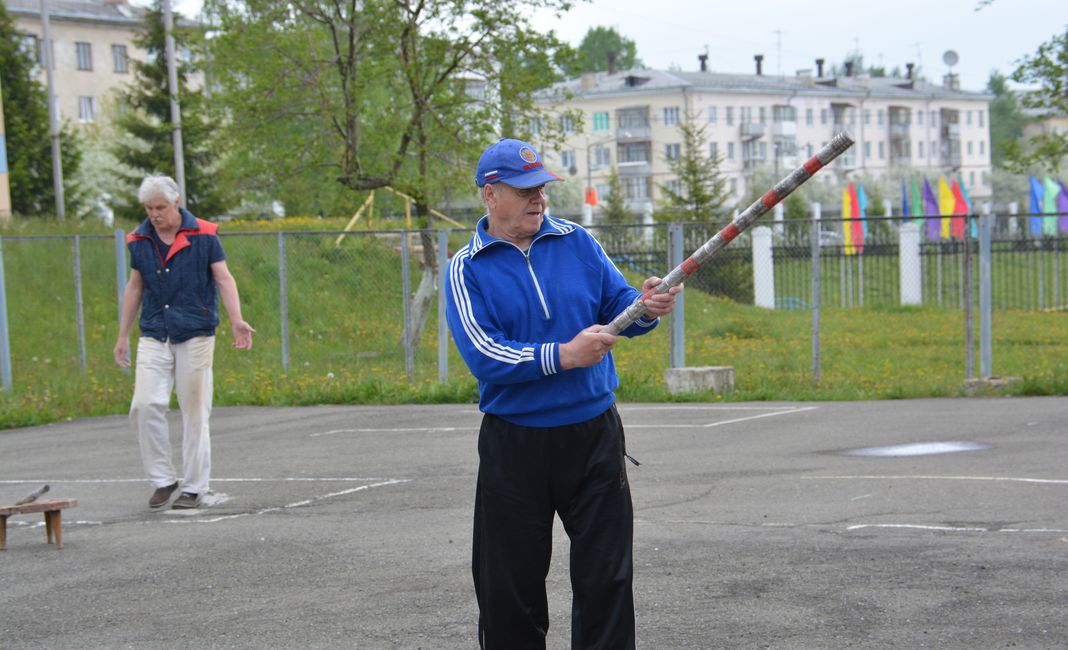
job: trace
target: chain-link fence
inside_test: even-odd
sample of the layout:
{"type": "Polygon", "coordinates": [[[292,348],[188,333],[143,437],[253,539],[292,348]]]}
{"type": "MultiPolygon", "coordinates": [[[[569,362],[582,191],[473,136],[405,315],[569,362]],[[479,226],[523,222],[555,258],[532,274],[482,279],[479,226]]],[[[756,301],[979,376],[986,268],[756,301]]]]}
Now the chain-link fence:
{"type": "MultiPolygon", "coordinates": [[[[444,327],[441,285],[446,259],[471,237],[468,229],[422,231],[222,233],[222,239],[241,293],[244,316],[256,329],[257,355],[232,355],[218,372],[269,384],[274,373],[296,370],[373,382],[444,381],[466,371],[444,327]]],[[[763,222],[741,236],[687,280],[687,289],[773,310],[882,308],[916,305],[972,312],[976,299],[986,297],[986,309],[1045,310],[1068,306],[1068,231],[1035,228],[1032,215],[988,215],[986,240],[981,234],[979,217],[965,214],[960,238],[931,240],[929,221],[944,217],[866,219],[859,238],[844,235],[854,224],[815,209],[814,218],[763,222]]],[[[13,374],[34,372],[46,378],[52,368],[91,373],[114,369],[112,354],[127,266],[123,232],[114,236],[4,237],[0,243],[0,356],[5,388],[10,388],[13,374]]],[[[649,275],[663,275],[718,231],[717,225],[687,224],[589,227],[615,262],[636,284],[649,275]]],[[[686,330],[681,313],[672,317],[671,365],[683,364],[686,330]]],[[[819,318],[815,318],[813,338],[819,340],[819,318]]]]}

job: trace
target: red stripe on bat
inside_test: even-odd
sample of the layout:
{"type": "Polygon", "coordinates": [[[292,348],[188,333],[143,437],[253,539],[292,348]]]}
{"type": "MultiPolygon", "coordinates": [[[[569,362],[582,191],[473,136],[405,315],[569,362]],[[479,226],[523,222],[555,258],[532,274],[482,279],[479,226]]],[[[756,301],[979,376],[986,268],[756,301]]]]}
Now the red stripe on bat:
{"type": "Polygon", "coordinates": [[[765,207],[770,209],[772,207],[782,199],[775,193],[774,189],[770,189],[762,198],[762,202],[765,207]]]}
{"type": "Polygon", "coordinates": [[[810,176],[814,175],[817,171],[823,167],[823,163],[816,157],[811,157],[808,161],[804,163],[803,168],[810,176]]]}
{"type": "Polygon", "coordinates": [[[692,275],[699,267],[699,265],[692,257],[685,260],[681,265],[681,270],[688,276],[692,275]]]}
{"type": "Polygon", "coordinates": [[[728,243],[738,236],[740,232],[736,226],[732,223],[723,228],[720,232],[719,235],[723,237],[725,243],[728,243]]]}

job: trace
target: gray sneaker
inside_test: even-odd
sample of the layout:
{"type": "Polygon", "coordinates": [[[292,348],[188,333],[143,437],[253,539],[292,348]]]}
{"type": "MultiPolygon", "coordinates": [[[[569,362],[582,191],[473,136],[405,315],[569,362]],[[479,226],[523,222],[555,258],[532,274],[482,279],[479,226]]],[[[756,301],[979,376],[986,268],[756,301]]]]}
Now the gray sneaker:
{"type": "Polygon", "coordinates": [[[187,509],[198,508],[200,501],[200,495],[195,493],[182,492],[172,505],[172,509],[187,509]]]}
{"type": "Polygon", "coordinates": [[[158,508],[166,504],[169,500],[174,491],[178,488],[178,482],[175,482],[168,486],[162,487],[155,490],[150,498],[148,503],[151,508],[158,508]]]}

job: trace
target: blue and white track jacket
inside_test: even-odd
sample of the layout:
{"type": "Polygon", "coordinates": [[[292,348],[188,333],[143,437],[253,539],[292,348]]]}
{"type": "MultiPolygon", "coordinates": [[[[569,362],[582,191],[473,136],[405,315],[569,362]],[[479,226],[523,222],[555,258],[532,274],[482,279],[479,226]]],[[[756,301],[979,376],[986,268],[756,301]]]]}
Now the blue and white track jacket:
{"type": "MultiPolygon", "coordinates": [[[[611,353],[595,366],[561,371],[559,347],[591,324],[607,324],[640,296],[639,290],[632,288],[589,232],[573,222],[545,215],[541,228],[526,251],[505,240],[496,239],[486,232],[487,217],[482,217],[470,242],[452,257],[446,281],[448,325],[460,353],[480,386],[480,410],[523,426],[544,427],[567,425],[594,418],[612,405],[618,378],[611,353]]],[[[621,333],[630,337],[651,331],[659,321],[640,319],[621,333]]]]}

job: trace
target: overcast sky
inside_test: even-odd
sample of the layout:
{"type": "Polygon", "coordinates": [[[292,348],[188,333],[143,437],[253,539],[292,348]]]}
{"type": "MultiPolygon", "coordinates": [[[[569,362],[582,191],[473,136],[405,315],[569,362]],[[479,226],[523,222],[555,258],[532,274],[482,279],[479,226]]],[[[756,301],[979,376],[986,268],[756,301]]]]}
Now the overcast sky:
{"type": "MultiPolygon", "coordinates": [[[[889,71],[913,61],[928,79],[939,84],[949,68],[942,60],[947,49],[957,52],[958,63],[952,69],[960,75],[962,90],[983,91],[992,69],[1007,75],[1021,57],[1034,53],[1039,45],[1068,30],[1068,3],[1064,0],[997,0],[977,11],[980,0],[595,0],[588,2],[576,1],[577,7],[560,19],[547,14],[535,16],[533,25],[543,32],[553,28],[562,39],[577,47],[591,25],[611,27],[636,43],[640,59],[651,68],[667,69],[674,65],[691,70],[698,69],[698,55],[707,51],[712,71],[749,74],[755,70],[754,54],[764,54],[764,74],[794,75],[798,69],[815,69],[814,59],[825,58],[828,66],[841,63],[848,54],[858,50],[867,65],[883,65],[889,71]]],[[[201,0],[175,0],[175,8],[190,17],[198,14],[201,0]]],[[[508,3],[501,3],[500,10],[508,11],[508,3]]]]}
{"type": "Polygon", "coordinates": [[[1064,0],[996,0],[976,12],[979,0],[818,0],[795,1],[739,0],[596,0],[578,3],[561,21],[542,15],[535,22],[540,29],[555,29],[561,38],[577,46],[590,26],[612,26],[622,35],[636,42],[639,57],[648,67],[666,69],[674,64],[691,71],[699,68],[698,55],[708,50],[709,68],[717,72],[748,73],[755,71],[754,54],[764,54],[764,74],[794,75],[798,69],[814,69],[817,57],[839,65],[850,52],[859,51],[866,65],[884,65],[888,71],[911,62],[918,64],[928,79],[939,83],[948,69],[942,58],[947,49],[957,52],[958,62],[952,70],[960,75],[962,90],[983,90],[993,69],[1007,75],[1022,56],[1034,53],[1039,45],[1068,30],[1068,3],[1064,0]]]}

